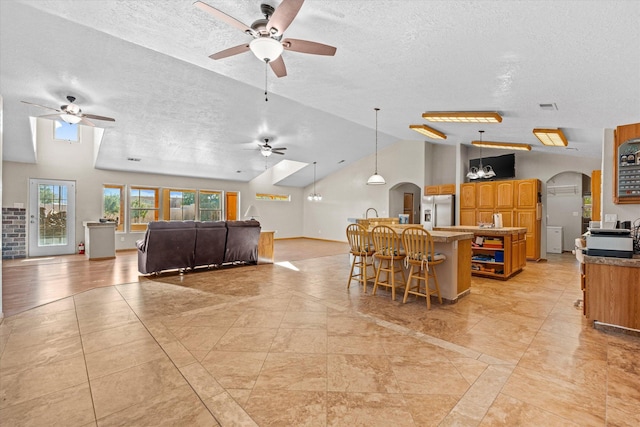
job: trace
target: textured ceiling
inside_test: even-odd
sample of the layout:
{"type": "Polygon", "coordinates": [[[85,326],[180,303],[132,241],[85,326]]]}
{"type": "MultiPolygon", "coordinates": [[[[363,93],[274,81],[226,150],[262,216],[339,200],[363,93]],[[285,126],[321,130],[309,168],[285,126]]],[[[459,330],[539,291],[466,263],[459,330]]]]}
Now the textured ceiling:
{"type": "MultiPolygon", "coordinates": [[[[423,123],[422,112],[439,110],[498,111],[505,117],[501,125],[435,124],[431,126],[449,135],[444,145],[469,144],[483,128],[485,140],[530,143],[534,150],[592,157],[600,157],[603,129],[640,120],[640,1],[443,1],[307,0],[284,36],[337,46],[336,57],[315,56],[286,51],[283,55],[289,76],[279,79],[268,71],[269,102],[264,101],[265,66],[249,52],[214,62],[207,55],[251,40],[247,35],[194,7],[191,0],[106,0],[96,1],[64,0],[0,1],[0,89],[4,98],[4,160],[34,162],[27,117],[47,114],[47,110],[22,104],[21,100],[57,107],[73,94],[84,112],[116,118],[116,123],[97,122],[106,129],[96,167],[248,181],[265,170],[265,159],[258,153],[256,142],[265,137],[273,138],[273,147],[287,146],[286,156],[270,156],[268,167],[283,158],[309,163],[317,160],[319,178],[374,152],[375,107],[379,107],[379,147],[401,140],[425,141],[407,125],[423,123]],[[530,131],[535,127],[561,127],[568,137],[570,150],[542,147],[530,131]],[[557,111],[540,110],[540,103],[557,103],[557,111]],[[129,157],[141,158],[141,162],[128,162],[129,157]]],[[[210,4],[248,25],[260,17],[259,1],[207,0],[210,4]]],[[[283,185],[304,186],[313,181],[313,167],[306,167],[282,181],[283,185]]]]}

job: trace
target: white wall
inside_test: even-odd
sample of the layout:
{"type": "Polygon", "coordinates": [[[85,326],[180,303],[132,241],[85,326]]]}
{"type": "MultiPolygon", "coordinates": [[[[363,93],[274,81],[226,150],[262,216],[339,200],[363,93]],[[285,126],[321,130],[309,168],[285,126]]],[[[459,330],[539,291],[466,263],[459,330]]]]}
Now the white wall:
{"type": "MultiPolygon", "coordinates": [[[[29,179],[34,178],[76,181],[76,244],[84,239],[84,231],[82,221],[99,219],[102,214],[102,184],[144,185],[158,187],[236,191],[240,193],[240,206],[239,215],[243,216],[250,203],[258,207],[262,229],[277,230],[276,237],[298,237],[302,235],[302,189],[271,185],[268,174],[263,175],[248,183],[162,175],[100,170],[93,168],[94,150],[92,129],[81,126],[81,143],[73,143],[53,140],[53,121],[38,119],[38,131],[37,164],[3,162],[3,181],[9,183],[2,195],[2,206],[11,206],[15,203],[23,203],[28,208],[29,179]],[[255,193],[290,194],[291,202],[260,201],[255,200],[255,193]]],[[[116,235],[116,249],[126,249],[135,248],[135,241],[141,237],[142,233],[130,233],[126,232],[116,235]]]]}
{"type": "MultiPolygon", "coordinates": [[[[323,197],[322,203],[304,201],[304,236],[339,241],[346,241],[345,231],[348,224],[348,218],[363,218],[367,209],[371,207],[376,209],[380,217],[389,217],[389,190],[399,183],[413,183],[420,187],[424,181],[425,172],[424,159],[425,143],[418,143],[414,141],[400,141],[378,152],[378,173],[386,179],[386,185],[366,185],[367,179],[374,173],[375,165],[374,155],[366,157],[316,183],[316,189],[323,197]]],[[[302,194],[307,194],[313,190],[309,185],[302,194]]]]}
{"type": "Polygon", "coordinates": [[[432,177],[429,185],[434,185],[456,183],[456,162],[457,150],[455,145],[435,144],[431,144],[433,148],[431,154],[430,162],[429,164],[432,170],[432,177]]]}

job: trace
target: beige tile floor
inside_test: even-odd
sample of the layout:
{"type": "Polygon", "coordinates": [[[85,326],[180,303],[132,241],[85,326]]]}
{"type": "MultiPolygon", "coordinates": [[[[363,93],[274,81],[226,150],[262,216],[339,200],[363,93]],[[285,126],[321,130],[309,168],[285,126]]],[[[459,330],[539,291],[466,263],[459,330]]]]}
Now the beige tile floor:
{"type": "Polygon", "coordinates": [[[123,426],[493,426],[640,426],[640,338],[592,329],[573,302],[581,296],[576,260],[567,254],[551,256],[547,263],[528,263],[524,272],[505,282],[473,277],[471,294],[452,305],[436,304],[427,312],[424,300],[394,303],[384,290],[373,296],[356,285],[347,290],[348,255],[335,255],[274,264],[153,277],[148,280],[94,289],[6,318],[0,326],[0,425],[123,426]]]}

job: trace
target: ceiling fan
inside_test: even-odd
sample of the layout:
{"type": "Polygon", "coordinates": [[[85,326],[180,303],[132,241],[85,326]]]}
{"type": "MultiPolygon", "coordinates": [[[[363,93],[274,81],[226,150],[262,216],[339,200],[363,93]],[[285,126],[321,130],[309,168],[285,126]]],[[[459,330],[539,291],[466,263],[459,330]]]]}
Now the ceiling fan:
{"type": "Polygon", "coordinates": [[[265,157],[268,157],[272,155],[270,154],[276,154],[283,155],[286,153],[280,152],[288,149],[285,147],[274,148],[270,145],[269,144],[269,138],[264,138],[264,143],[258,143],[258,145],[260,149],[261,154],[265,157]]]}
{"type": "Polygon", "coordinates": [[[70,104],[60,106],[59,109],[25,101],[20,101],[23,103],[36,106],[47,109],[52,110],[57,112],[57,114],[51,114],[40,116],[42,118],[53,118],[51,119],[59,118],[68,123],[73,124],[81,124],[91,126],[95,126],[95,124],[87,119],[93,119],[98,120],[115,122],[115,119],[108,117],[83,113],[79,106],[73,102],[77,99],[73,96],[67,96],[66,98],[70,104]]]}
{"type": "Polygon", "coordinates": [[[232,47],[210,55],[212,59],[216,60],[224,58],[251,50],[261,61],[268,63],[277,77],[283,77],[287,75],[286,68],[281,53],[285,50],[310,54],[331,56],[335,55],[336,47],[310,41],[288,38],[282,39],[284,31],[288,28],[296,16],[304,0],[283,0],[277,8],[267,4],[261,4],[260,8],[265,19],[258,19],[248,26],[223,12],[201,1],[195,1],[195,6],[232,26],[236,27],[254,38],[251,42],[232,47]]]}

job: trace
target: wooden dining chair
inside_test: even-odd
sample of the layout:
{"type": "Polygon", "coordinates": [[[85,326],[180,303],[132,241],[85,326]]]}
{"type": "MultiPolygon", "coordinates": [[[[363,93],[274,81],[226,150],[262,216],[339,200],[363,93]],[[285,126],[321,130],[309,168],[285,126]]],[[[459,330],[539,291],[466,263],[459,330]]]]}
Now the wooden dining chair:
{"type": "Polygon", "coordinates": [[[402,251],[401,239],[393,229],[385,225],[378,225],[372,229],[372,239],[374,243],[374,257],[378,262],[374,283],[373,294],[375,296],[378,286],[382,286],[391,288],[392,300],[395,300],[396,288],[405,285],[405,276],[403,266],[403,261],[405,257],[404,251],[402,251]],[[402,277],[402,281],[397,286],[395,277],[397,273],[401,273],[402,277]],[[383,281],[380,274],[385,272],[385,278],[383,281]]]}
{"type": "Polygon", "coordinates": [[[348,290],[353,279],[362,284],[364,293],[366,293],[368,279],[373,278],[375,274],[375,270],[373,262],[373,255],[374,251],[369,234],[366,228],[360,224],[350,224],[346,230],[347,237],[350,247],[350,253],[353,257],[347,288],[348,290]],[[367,268],[370,267],[374,270],[370,276],[367,275],[367,268]]]}
{"type": "Polygon", "coordinates": [[[409,294],[418,296],[422,296],[426,298],[427,309],[431,309],[431,303],[430,299],[431,295],[436,295],[440,304],[442,304],[442,300],[437,276],[435,266],[441,264],[446,260],[446,256],[435,252],[433,239],[430,233],[422,227],[409,227],[404,230],[402,234],[402,239],[406,256],[406,262],[410,267],[409,274],[405,288],[403,303],[406,303],[409,294]],[[429,285],[429,278],[433,279],[434,286],[432,289],[429,285]],[[424,282],[424,291],[421,289],[424,282]],[[415,285],[411,282],[415,280],[415,285]]]}

